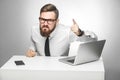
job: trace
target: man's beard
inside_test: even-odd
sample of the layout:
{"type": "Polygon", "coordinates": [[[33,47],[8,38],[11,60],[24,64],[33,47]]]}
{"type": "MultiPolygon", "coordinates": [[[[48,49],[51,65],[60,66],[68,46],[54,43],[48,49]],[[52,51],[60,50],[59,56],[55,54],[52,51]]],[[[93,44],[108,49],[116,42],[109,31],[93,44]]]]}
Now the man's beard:
{"type": "Polygon", "coordinates": [[[40,26],[40,34],[44,37],[49,37],[51,32],[56,28],[54,27],[51,31],[48,26],[49,25],[42,25],[44,26],[40,26]]]}

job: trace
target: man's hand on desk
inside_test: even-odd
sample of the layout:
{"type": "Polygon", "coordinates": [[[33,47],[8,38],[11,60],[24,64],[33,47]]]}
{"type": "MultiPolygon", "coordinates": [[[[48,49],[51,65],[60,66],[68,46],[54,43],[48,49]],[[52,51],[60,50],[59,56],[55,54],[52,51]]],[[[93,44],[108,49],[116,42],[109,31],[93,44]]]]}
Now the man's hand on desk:
{"type": "Polygon", "coordinates": [[[36,52],[30,49],[29,49],[26,54],[27,57],[34,57],[36,54],[36,52]]]}

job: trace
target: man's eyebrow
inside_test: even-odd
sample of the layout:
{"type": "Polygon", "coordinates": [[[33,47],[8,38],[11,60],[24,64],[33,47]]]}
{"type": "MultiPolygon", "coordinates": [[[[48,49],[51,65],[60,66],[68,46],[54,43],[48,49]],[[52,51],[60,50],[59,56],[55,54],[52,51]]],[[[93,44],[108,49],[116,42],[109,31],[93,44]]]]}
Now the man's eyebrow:
{"type": "Polygon", "coordinates": [[[40,19],[52,21],[55,21],[57,19],[47,19],[40,17],[38,18],[40,19]]]}

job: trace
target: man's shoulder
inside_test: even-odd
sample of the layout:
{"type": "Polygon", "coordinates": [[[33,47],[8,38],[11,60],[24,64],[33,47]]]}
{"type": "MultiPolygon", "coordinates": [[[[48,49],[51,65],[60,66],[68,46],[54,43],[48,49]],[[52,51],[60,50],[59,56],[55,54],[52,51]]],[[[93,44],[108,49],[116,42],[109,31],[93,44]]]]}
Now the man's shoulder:
{"type": "Polygon", "coordinates": [[[31,32],[39,32],[39,23],[37,23],[33,25],[31,30],[33,31],[31,32]]]}
{"type": "Polygon", "coordinates": [[[67,26],[62,24],[58,24],[57,27],[62,30],[65,30],[70,29],[70,26],[67,26]]]}
{"type": "Polygon", "coordinates": [[[33,25],[32,28],[33,29],[38,29],[39,27],[39,23],[37,23],[33,25]]]}

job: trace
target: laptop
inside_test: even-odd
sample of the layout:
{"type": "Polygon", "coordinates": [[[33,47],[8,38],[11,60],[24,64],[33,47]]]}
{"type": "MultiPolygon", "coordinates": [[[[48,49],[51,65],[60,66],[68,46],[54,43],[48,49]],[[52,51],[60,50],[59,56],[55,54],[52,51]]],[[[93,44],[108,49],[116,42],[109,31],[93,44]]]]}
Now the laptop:
{"type": "Polygon", "coordinates": [[[107,40],[97,40],[99,41],[95,41],[79,44],[79,46],[77,51],[77,55],[75,56],[71,56],[64,58],[59,59],[59,61],[67,64],[73,65],[77,65],[91,62],[98,60],[99,60],[99,59],[101,56],[104,45],[106,41],[107,40]]]}

